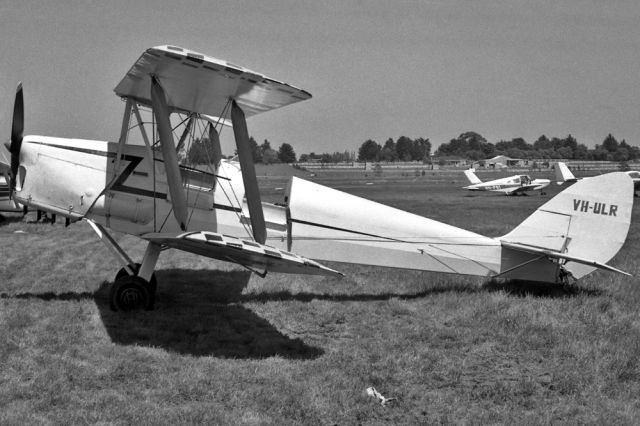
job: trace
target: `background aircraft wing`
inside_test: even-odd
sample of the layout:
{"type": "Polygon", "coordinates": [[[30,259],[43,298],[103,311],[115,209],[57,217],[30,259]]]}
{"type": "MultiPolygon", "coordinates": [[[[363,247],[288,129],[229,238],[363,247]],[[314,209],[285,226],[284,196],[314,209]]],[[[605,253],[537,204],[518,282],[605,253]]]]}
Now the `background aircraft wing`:
{"type": "Polygon", "coordinates": [[[146,50],[134,64],[114,90],[117,96],[131,98],[144,105],[151,105],[150,92],[151,76],[155,75],[160,80],[167,95],[167,102],[169,109],[186,111],[215,116],[221,116],[230,99],[234,99],[247,117],[311,98],[311,94],[303,90],[234,64],[175,46],[157,46],[146,50]]]}
{"type": "Polygon", "coordinates": [[[533,190],[537,189],[541,186],[539,185],[530,184],[528,185],[524,185],[516,187],[508,188],[506,188],[502,190],[500,190],[500,192],[504,192],[507,194],[516,194],[533,190]]]}
{"type": "Polygon", "coordinates": [[[159,233],[142,234],[141,238],[168,247],[178,249],[208,257],[240,264],[258,272],[276,272],[304,274],[342,276],[342,274],[319,263],[301,256],[266,245],[213,232],[204,231],[200,232],[189,232],[181,234],[159,233]]]}

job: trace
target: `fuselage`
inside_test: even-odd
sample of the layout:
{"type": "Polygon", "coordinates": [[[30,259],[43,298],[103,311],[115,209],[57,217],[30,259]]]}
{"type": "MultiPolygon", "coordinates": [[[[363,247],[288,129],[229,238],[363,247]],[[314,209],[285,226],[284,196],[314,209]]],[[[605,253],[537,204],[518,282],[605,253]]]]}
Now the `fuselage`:
{"type": "Polygon", "coordinates": [[[491,181],[474,184],[464,187],[466,189],[476,191],[491,191],[508,193],[529,191],[536,190],[540,190],[548,186],[550,183],[550,179],[532,179],[527,175],[515,175],[509,177],[497,179],[491,181]]]}
{"type": "MultiPolygon", "coordinates": [[[[162,158],[145,145],[120,144],[104,141],[26,136],[21,146],[16,200],[31,207],[48,211],[76,220],[86,218],[113,230],[146,238],[161,235],[173,238],[206,231],[251,240],[250,220],[244,197],[244,187],[239,164],[224,159],[214,173],[181,166],[180,172],[188,209],[187,235],[182,231],[174,216],[162,158]]],[[[293,177],[285,193],[285,205],[262,204],[266,225],[267,245],[313,259],[473,275],[554,280],[559,270],[558,264],[536,255],[515,252],[503,246],[500,238],[491,238],[293,177]],[[520,262],[529,266],[527,270],[518,270],[520,262]]]]}
{"type": "MultiPolygon", "coordinates": [[[[20,155],[20,165],[16,196],[16,200],[29,206],[67,217],[74,221],[86,216],[113,230],[140,236],[152,232],[179,233],[180,229],[174,217],[162,157],[143,145],[124,144],[118,160],[118,144],[105,141],[58,138],[32,135],[24,138],[20,155]]],[[[244,188],[239,165],[232,161],[222,160],[216,173],[181,166],[181,171],[189,212],[189,229],[216,232],[231,235],[248,235],[248,223],[244,198],[244,188]]],[[[285,230],[286,214],[283,208],[269,204],[264,208],[270,238],[281,242],[280,234],[285,230]]]]}

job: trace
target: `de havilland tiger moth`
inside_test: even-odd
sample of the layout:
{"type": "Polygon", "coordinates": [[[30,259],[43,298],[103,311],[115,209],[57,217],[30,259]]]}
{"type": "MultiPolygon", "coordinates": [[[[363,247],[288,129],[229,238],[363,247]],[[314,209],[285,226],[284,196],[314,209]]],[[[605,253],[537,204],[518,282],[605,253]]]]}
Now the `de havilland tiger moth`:
{"type": "Polygon", "coordinates": [[[119,141],[113,142],[32,135],[24,136],[24,106],[22,84],[18,85],[14,104],[9,163],[11,197],[16,203],[65,217],[69,222],[86,221],[110,249],[121,266],[110,289],[111,308],[124,311],[153,308],[156,290],[155,265],[162,250],[172,248],[237,264],[263,276],[269,272],[339,275],[337,271],[318,262],[328,261],[556,283],[580,278],[597,269],[625,273],[607,264],[624,244],[630,224],[634,185],[625,173],[612,173],[576,183],[541,206],[511,232],[499,238],[487,237],[294,177],[289,180],[282,204],[261,203],[245,118],[311,98],[308,92],[239,66],[176,46],[160,46],[146,49],[114,90],[125,105],[119,141]],[[146,250],[139,264],[130,257],[110,234],[110,230],[134,235],[146,241],[146,250]],[[185,160],[186,145],[202,138],[210,140],[208,169],[189,166],[185,160]],[[223,126],[232,126],[239,161],[223,159],[218,135],[223,126]]]}

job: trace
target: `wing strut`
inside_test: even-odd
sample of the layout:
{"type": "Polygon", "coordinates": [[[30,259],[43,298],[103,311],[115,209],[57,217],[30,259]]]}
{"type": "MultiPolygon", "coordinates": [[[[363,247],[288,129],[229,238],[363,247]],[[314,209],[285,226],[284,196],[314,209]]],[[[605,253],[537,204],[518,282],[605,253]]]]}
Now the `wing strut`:
{"type": "Polygon", "coordinates": [[[161,86],[156,76],[152,76],[151,93],[151,98],[153,111],[156,121],[167,179],[174,215],[181,229],[186,232],[188,214],[186,197],[182,186],[182,182],[176,150],[172,134],[172,130],[169,118],[169,111],[164,90],[161,86]]]}
{"type": "Polygon", "coordinates": [[[244,113],[234,100],[232,103],[231,113],[233,128],[241,169],[249,211],[253,235],[256,242],[264,244],[266,240],[266,228],[258,185],[253,160],[244,113]]]}

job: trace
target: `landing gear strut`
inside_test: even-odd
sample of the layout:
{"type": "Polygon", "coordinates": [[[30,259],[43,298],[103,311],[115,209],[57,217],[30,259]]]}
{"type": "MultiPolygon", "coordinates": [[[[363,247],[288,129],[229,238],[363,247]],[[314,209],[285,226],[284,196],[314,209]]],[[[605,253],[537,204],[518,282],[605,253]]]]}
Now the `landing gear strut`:
{"type": "Polygon", "coordinates": [[[110,291],[109,298],[110,308],[115,311],[122,311],[126,312],[140,310],[150,310],[154,309],[157,286],[157,281],[154,271],[161,249],[160,245],[149,242],[143,258],[142,263],[134,263],[115,240],[111,237],[103,226],[89,219],[85,219],[91,226],[105,244],[123,266],[116,275],[110,291]]]}

